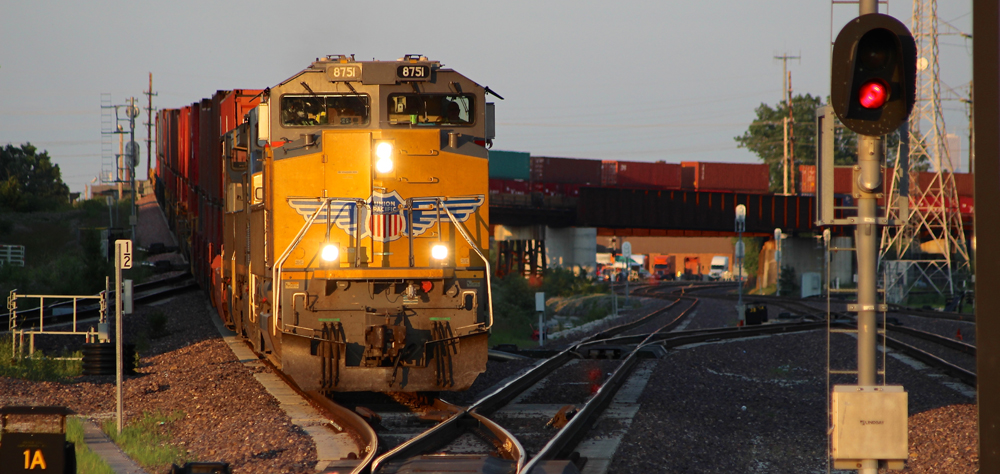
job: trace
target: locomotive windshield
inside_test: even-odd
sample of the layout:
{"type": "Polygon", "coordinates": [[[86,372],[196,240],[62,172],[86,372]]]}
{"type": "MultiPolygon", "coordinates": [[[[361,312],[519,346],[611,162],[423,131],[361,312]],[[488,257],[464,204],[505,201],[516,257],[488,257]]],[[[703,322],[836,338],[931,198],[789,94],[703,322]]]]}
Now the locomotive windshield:
{"type": "Polygon", "coordinates": [[[455,95],[447,94],[426,94],[407,93],[403,94],[390,94],[388,98],[388,119],[390,124],[398,125],[402,124],[430,126],[462,126],[471,125],[474,120],[474,96],[470,94],[455,95]]]}
{"type": "Polygon", "coordinates": [[[290,127],[307,126],[330,126],[343,127],[367,125],[369,121],[369,96],[360,94],[345,94],[343,95],[286,95],[281,98],[281,117],[282,125],[290,127]]]}

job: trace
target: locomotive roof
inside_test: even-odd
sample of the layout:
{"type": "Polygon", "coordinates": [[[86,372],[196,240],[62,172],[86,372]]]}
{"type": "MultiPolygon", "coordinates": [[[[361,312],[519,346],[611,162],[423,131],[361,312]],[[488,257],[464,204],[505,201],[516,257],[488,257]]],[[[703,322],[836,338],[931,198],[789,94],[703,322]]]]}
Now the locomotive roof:
{"type": "Polygon", "coordinates": [[[480,87],[480,85],[449,68],[444,68],[440,61],[433,61],[424,56],[407,54],[403,57],[393,61],[381,61],[377,60],[365,61],[355,60],[354,55],[329,55],[325,57],[316,59],[310,66],[281,82],[279,86],[286,84],[305,74],[326,73],[331,81],[358,82],[367,85],[393,85],[408,82],[435,82],[436,73],[451,73],[456,74],[480,87]],[[418,73],[426,72],[427,76],[403,77],[402,66],[418,73]],[[333,76],[341,71],[361,76],[339,77],[333,76]]]}

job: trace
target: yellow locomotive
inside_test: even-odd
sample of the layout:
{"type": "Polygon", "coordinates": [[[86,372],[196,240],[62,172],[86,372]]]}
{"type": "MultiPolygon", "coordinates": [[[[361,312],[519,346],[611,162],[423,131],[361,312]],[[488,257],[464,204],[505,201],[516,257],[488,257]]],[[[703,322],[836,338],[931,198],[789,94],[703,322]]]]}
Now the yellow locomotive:
{"type": "Polygon", "coordinates": [[[259,104],[222,140],[224,194],[220,306],[224,320],[303,389],[325,391],[434,391],[467,389],[485,368],[492,307],[489,290],[489,209],[487,144],[493,139],[493,104],[486,103],[486,88],[428,58],[410,54],[396,61],[356,61],[352,56],[336,55],[316,60],[309,67],[262,93],[259,104]]]}

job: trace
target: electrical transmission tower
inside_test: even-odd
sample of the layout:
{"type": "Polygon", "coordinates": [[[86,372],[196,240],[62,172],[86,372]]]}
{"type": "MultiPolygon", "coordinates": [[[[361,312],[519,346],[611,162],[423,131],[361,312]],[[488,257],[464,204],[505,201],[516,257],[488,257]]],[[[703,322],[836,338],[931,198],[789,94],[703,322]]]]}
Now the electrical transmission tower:
{"type": "Polygon", "coordinates": [[[911,289],[921,281],[941,295],[956,293],[956,277],[969,269],[969,259],[949,148],[946,143],[946,130],[942,113],[938,56],[938,24],[936,0],[914,0],[911,28],[917,47],[917,74],[916,101],[909,119],[909,127],[901,141],[904,147],[908,144],[908,161],[905,148],[897,155],[887,203],[892,204],[899,202],[899,196],[908,196],[909,216],[904,215],[899,208],[887,204],[887,217],[891,219],[904,219],[904,226],[884,226],[879,256],[885,276],[886,296],[891,303],[904,300],[911,289]],[[919,175],[929,167],[932,174],[919,175]]]}

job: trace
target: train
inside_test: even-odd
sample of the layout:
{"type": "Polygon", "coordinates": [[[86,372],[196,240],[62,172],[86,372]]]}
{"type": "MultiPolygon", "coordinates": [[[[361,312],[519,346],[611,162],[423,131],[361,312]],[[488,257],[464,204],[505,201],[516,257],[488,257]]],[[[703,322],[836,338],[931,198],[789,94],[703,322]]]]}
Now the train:
{"type": "Polygon", "coordinates": [[[224,90],[191,105],[158,111],[156,195],[199,282],[206,288],[222,321],[303,390],[324,392],[428,392],[465,390],[485,369],[493,314],[490,290],[488,149],[494,138],[494,104],[486,100],[489,89],[425,56],[408,54],[394,61],[357,61],[353,55],[331,55],[318,59],[283,82],[262,90],[224,90]]]}

